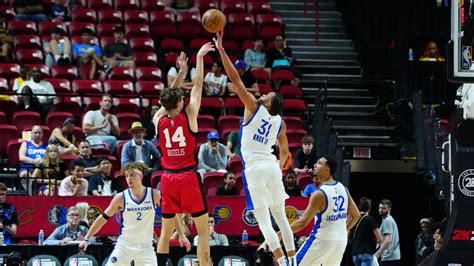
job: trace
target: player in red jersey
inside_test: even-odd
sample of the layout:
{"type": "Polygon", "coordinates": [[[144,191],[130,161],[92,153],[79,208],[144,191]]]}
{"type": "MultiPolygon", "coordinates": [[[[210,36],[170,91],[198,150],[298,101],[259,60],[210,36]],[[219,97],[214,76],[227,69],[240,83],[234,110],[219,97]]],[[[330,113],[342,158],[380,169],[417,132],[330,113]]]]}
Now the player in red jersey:
{"type": "MultiPolygon", "coordinates": [[[[180,69],[177,77],[172,87],[163,89],[160,95],[161,109],[154,115],[154,122],[157,127],[158,145],[162,155],[161,164],[165,171],[161,178],[162,202],[162,221],[161,234],[157,249],[159,266],[165,265],[169,254],[169,242],[175,223],[174,217],[176,213],[191,213],[200,239],[209,239],[208,214],[208,208],[201,178],[197,172],[197,160],[195,151],[198,128],[197,118],[201,103],[204,67],[203,58],[208,52],[216,50],[211,43],[204,44],[197,54],[195,83],[191,91],[189,104],[184,109],[183,91],[179,88],[182,80],[187,71],[187,58],[183,52],[178,59],[180,69]]],[[[209,241],[198,241],[197,254],[200,265],[207,266],[211,264],[209,241]]]]}

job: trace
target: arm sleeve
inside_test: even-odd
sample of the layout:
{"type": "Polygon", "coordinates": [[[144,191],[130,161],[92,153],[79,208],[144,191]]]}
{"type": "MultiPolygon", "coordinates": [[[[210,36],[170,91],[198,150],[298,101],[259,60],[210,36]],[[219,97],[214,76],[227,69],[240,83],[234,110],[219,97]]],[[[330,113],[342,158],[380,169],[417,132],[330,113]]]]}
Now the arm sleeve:
{"type": "Polygon", "coordinates": [[[121,155],[121,167],[123,168],[124,166],[132,161],[130,157],[129,159],[128,153],[129,155],[129,151],[131,144],[130,146],[130,142],[127,142],[123,147],[121,155]]]}
{"type": "Polygon", "coordinates": [[[246,49],[244,53],[244,60],[246,64],[249,68],[252,68],[253,66],[251,58],[251,53],[253,52],[249,49],[246,49]]]}
{"type": "Polygon", "coordinates": [[[60,245],[60,241],[63,240],[58,238],[61,238],[60,233],[59,231],[61,227],[57,227],[50,236],[44,241],[44,245],[60,245]]]}
{"type": "Polygon", "coordinates": [[[88,124],[93,126],[93,116],[92,118],[93,114],[92,111],[89,111],[84,115],[83,120],[83,124],[88,124]]]}

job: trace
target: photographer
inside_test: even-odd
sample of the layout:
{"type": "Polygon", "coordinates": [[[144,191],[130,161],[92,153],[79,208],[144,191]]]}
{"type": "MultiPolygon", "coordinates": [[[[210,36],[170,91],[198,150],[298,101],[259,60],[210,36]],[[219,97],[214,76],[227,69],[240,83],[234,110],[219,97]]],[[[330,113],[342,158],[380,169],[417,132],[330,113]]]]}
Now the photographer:
{"type": "Polygon", "coordinates": [[[5,202],[7,194],[7,188],[4,183],[0,183],[0,232],[4,235],[0,237],[0,239],[3,238],[3,245],[7,245],[12,243],[12,237],[16,235],[18,222],[18,218],[17,214],[16,209],[12,204],[5,202]]]}

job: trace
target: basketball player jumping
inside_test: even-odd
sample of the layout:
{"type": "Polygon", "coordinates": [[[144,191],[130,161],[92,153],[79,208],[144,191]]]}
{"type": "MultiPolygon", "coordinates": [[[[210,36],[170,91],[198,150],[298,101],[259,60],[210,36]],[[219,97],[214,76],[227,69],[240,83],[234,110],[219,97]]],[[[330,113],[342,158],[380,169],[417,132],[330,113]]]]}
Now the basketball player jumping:
{"type": "Polygon", "coordinates": [[[286,125],[279,114],[283,108],[283,97],[278,93],[272,92],[267,95],[262,95],[258,100],[250,93],[246,89],[238,73],[226,53],[222,43],[223,32],[219,32],[214,40],[216,46],[222,59],[223,64],[227,74],[234,85],[235,91],[245,106],[243,123],[241,129],[241,152],[244,168],[242,177],[248,210],[252,211],[269,247],[280,265],[288,265],[277,235],[272,226],[270,215],[270,211],[283,233],[283,240],[289,259],[289,265],[296,265],[295,250],[292,232],[286,217],[284,203],[288,196],[285,191],[282,181],[282,168],[288,156],[288,142],[286,134],[286,125]],[[272,147],[278,139],[280,150],[279,163],[272,153],[272,147]]]}
{"type": "MultiPolygon", "coordinates": [[[[169,253],[169,242],[174,226],[174,218],[176,213],[191,213],[200,239],[205,240],[209,239],[208,208],[201,178],[196,171],[197,161],[195,149],[196,145],[196,135],[198,131],[197,118],[201,103],[204,67],[203,58],[208,52],[216,50],[210,42],[201,47],[197,54],[195,83],[191,91],[189,104],[183,110],[184,102],[183,91],[179,88],[182,80],[187,71],[187,59],[181,55],[178,60],[180,67],[178,75],[172,87],[163,89],[160,95],[161,107],[154,116],[154,122],[157,127],[158,139],[158,145],[162,155],[161,164],[165,170],[161,178],[162,204],[162,220],[161,235],[157,249],[159,266],[165,266],[169,253]]],[[[209,241],[198,241],[197,254],[201,266],[207,266],[211,265],[209,241]]]]}

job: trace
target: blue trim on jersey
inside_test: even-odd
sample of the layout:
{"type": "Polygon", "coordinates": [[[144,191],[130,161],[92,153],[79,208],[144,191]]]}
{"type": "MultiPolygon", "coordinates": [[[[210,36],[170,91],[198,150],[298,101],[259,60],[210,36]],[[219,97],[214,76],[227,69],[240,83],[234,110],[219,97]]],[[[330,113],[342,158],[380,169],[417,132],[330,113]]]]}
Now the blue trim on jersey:
{"type": "Polygon", "coordinates": [[[277,135],[277,141],[278,139],[282,128],[283,122],[283,120],[280,115],[281,120],[279,129],[277,135]]]}
{"type": "Polygon", "coordinates": [[[302,247],[300,249],[296,254],[297,264],[300,264],[309,249],[312,245],[316,238],[317,233],[320,227],[322,218],[322,213],[318,213],[317,216],[317,220],[313,227],[312,231],[311,231],[310,235],[304,243],[302,247]]]}
{"type": "Polygon", "coordinates": [[[119,237],[122,233],[123,223],[124,219],[123,218],[123,214],[125,210],[126,204],[126,198],[125,191],[122,192],[123,200],[123,207],[121,211],[121,215],[120,219],[121,219],[120,225],[120,229],[118,235],[119,237]]]}
{"type": "Polygon", "coordinates": [[[324,213],[327,209],[328,205],[328,199],[327,195],[325,191],[321,189],[318,190],[320,191],[324,194],[326,201],[326,205],[325,209],[321,212],[320,213],[320,214],[324,213]]]}
{"type": "Polygon", "coordinates": [[[332,184],[322,184],[321,186],[327,185],[328,186],[334,186],[338,184],[340,182],[336,181],[336,183],[332,184]]]}
{"type": "Polygon", "coordinates": [[[155,212],[157,209],[157,207],[155,203],[154,196],[154,190],[155,189],[151,188],[151,194],[153,205],[155,212]]]}
{"type": "Polygon", "coordinates": [[[128,192],[130,197],[133,202],[139,205],[145,200],[147,195],[148,189],[149,188],[145,187],[146,189],[145,188],[145,193],[143,197],[140,201],[141,202],[138,202],[135,200],[131,194],[131,190],[129,187],[128,192]]]}
{"type": "Polygon", "coordinates": [[[242,123],[242,124],[241,128],[249,124],[255,116],[259,110],[259,108],[262,106],[259,104],[258,103],[257,107],[256,111],[255,111],[247,123],[242,123]]]}
{"type": "Polygon", "coordinates": [[[242,179],[244,187],[245,198],[246,200],[247,210],[250,211],[254,210],[254,207],[253,202],[251,198],[251,196],[248,189],[248,186],[245,174],[245,166],[244,164],[244,168],[242,172],[242,179]]]}

